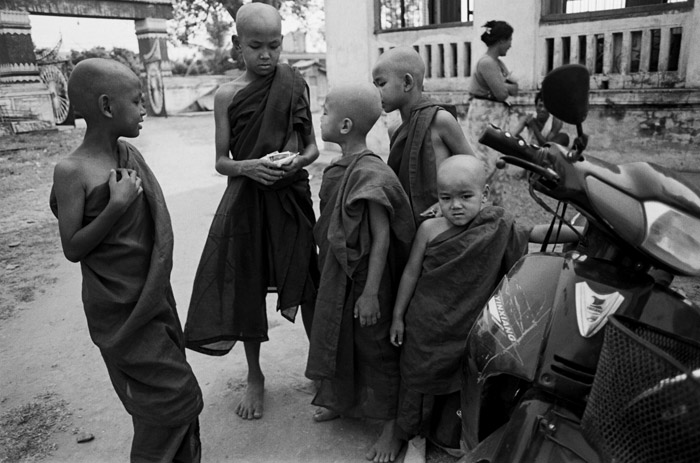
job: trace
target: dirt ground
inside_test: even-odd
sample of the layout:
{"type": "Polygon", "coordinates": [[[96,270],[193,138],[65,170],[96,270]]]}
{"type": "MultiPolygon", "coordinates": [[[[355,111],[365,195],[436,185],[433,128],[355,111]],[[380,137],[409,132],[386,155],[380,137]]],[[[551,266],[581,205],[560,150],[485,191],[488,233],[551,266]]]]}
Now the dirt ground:
{"type": "MultiPolygon", "coordinates": [[[[54,164],[78,145],[84,132],[83,127],[46,133],[0,138],[0,356],[0,462],[26,461],[89,462],[127,461],[132,425],[113,391],[98,352],[89,339],[81,307],[79,267],[62,258],[56,222],[47,206],[54,164]]],[[[245,362],[241,347],[222,359],[191,353],[187,354],[205,394],[205,409],[201,417],[204,461],[270,462],[275,461],[364,461],[362,456],[379,429],[376,424],[346,419],[317,425],[311,421],[311,384],[303,375],[307,347],[301,323],[289,324],[274,312],[274,300],[268,299],[271,341],[263,346],[262,363],[267,377],[265,418],[245,423],[232,414],[244,384],[245,362]]],[[[192,280],[211,219],[225,185],[225,179],[213,171],[213,123],[211,114],[147,120],[141,136],[132,142],[141,149],[161,183],[171,212],[176,242],[172,281],[181,319],[185,318],[192,280]]],[[[509,190],[507,207],[520,215],[521,220],[540,223],[548,219],[527,195],[523,181],[515,181],[509,190]]],[[[658,154],[649,155],[654,162],[671,167],[693,163],[686,150],[676,149],[667,160],[658,154]]],[[[336,153],[324,152],[318,162],[311,166],[312,188],[316,199],[323,168],[336,153]]],[[[692,299],[700,303],[700,282],[696,279],[679,279],[676,284],[692,299]]],[[[430,462],[446,463],[456,460],[433,447],[428,452],[430,462]]]]}

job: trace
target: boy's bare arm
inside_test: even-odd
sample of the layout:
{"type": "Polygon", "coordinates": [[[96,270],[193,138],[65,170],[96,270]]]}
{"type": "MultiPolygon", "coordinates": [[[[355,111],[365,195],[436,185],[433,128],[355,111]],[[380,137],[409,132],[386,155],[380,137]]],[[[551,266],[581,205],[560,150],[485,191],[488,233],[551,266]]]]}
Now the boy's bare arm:
{"type": "Polygon", "coordinates": [[[229,157],[230,132],[230,124],[228,114],[228,107],[237,91],[242,87],[234,83],[230,83],[221,86],[215,95],[214,105],[215,127],[215,170],[221,174],[231,177],[245,176],[265,185],[270,185],[283,176],[282,170],[271,161],[264,159],[257,159],[236,161],[229,157]]]}
{"type": "Polygon", "coordinates": [[[397,347],[401,345],[403,341],[404,327],[404,315],[415,290],[418,279],[421,273],[422,265],[426,247],[429,239],[429,224],[432,219],[428,219],[420,225],[414,239],[406,266],[404,268],[397,293],[392,318],[392,324],[390,330],[390,341],[397,347]]]}
{"type": "Polygon", "coordinates": [[[83,183],[80,179],[80,165],[78,161],[69,158],[58,164],[54,171],[54,189],[59,206],[58,211],[59,230],[64,253],[67,259],[73,262],[79,262],[101,242],[116,222],[132,203],[142,193],[141,182],[135,172],[125,169],[118,169],[122,177],[118,183],[116,171],[112,170],[109,177],[110,199],[104,210],[91,222],[83,227],[83,220],[86,190],[83,183]]]}
{"type": "Polygon", "coordinates": [[[305,147],[302,152],[289,163],[280,167],[285,171],[285,176],[288,176],[305,167],[314,162],[319,157],[319,151],[317,146],[313,128],[312,126],[309,134],[302,135],[302,141],[305,147]]]}
{"type": "Polygon", "coordinates": [[[359,318],[361,326],[375,325],[380,317],[378,293],[385,267],[390,241],[390,226],[388,214],[384,207],[374,202],[369,202],[369,215],[371,242],[367,277],[364,289],[355,304],[354,313],[355,318],[359,318]]]}
{"type": "MultiPolygon", "coordinates": [[[[554,230],[550,240],[557,238],[556,243],[573,243],[579,241],[579,236],[565,224],[561,229],[558,238],[556,236],[556,230],[554,230]]],[[[543,243],[550,225],[541,224],[533,226],[530,234],[529,241],[535,243],[543,243]]],[[[584,227],[578,226],[573,227],[582,235],[584,231],[584,227]]]]}
{"type": "Polygon", "coordinates": [[[439,138],[439,142],[434,145],[436,168],[448,157],[455,154],[460,154],[475,155],[475,152],[467,140],[461,127],[455,118],[448,111],[438,111],[435,116],[431,124],[431,132],[437,134],[439,138]]]}
{"type": "Polygon", "coordinates": [[[512,135],[517,136],[521,134],[521,133],[528,124],[533,117],[531,114],[527,114],[519,119],[517,125],[510,131],[512,135]]]}

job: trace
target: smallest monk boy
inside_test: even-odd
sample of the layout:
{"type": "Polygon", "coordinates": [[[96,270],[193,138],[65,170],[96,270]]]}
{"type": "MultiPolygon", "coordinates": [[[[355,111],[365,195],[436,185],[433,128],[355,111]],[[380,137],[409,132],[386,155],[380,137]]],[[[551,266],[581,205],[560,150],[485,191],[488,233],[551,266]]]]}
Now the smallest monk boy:
{"type": "Polygon", "coordinates": [[[411,47],[396,47],[382,54],[374,66],[372,73],[374,83],[380,91],[384,111],[388,113],[395,110],[400,112],[402,123],[390,136],[390,153],[387,163],[397,175],[410,200],[416,225],[437,211],[436,173],[439,165],[452,154],[474,154],[458,122],[452,114],[423,94],[423,83],[425,72],[425,65],[419,54],[411,47]]]}
{"type": "Polygon", "coordinates": [[[138,137],[145,112],[139,79],[132,71],[116,61],[96,58],[81,61],[73,70],[68,83],[70,101],[88,124],[81,146],[56,164],[50,202],[52,210],[57,217],[64,255],[72,262],[80,262],[83,279],[82,298],[90,336],[99,348],[115,391],[133,420],[134,433],[131,451],[131,462],[200,462],[200,448],[198,416],[203,406],[199,385],[185,357],[184,339],[170,283],[172,263],[173,239],[170,217],[158,182],[139,151],[120,137],[138,137]]]}
{"type": "MultiPolygon", "coordinates": [[[[402,348],[400,364],[402,387],[397,424],[410,437],[418,435],[430,438],[434,443],[448,450],[458,450],[461,425],[457,414],[460,404],[460,366],[466,340],[471,327],[501,278],[527,251],[528,241],[541,242],[546,238],[547,226],[526,227],[519,224],[503,207],[486,205],[489,189],[485,164],[474,156],[456,155],[444,161],[437,173],[437,190],[442,217],[426,219],[418,229],[398,289],[390,332],[391,343],[402,348]]],[[[578,235],[566,228],[557,241],[566,242],[576,241],[578,235]]]]}
{"type": "Polygon", "coordinates": [[[404,443],[395,426],[399,386],[399,351],[390,344],[388,334],[396,286],[414,234],[413,218],[408,198],[392,170],[376,155],[367,148],[366,136],[381,114],[380,98],[376,89],[369,83],[337,87],[327,95],[321,122],[323,140],[339,144],[343,155],[324,170],[320,192],[321,214],[313,232],[320,249],[321,278],[312,327],[306,375],[320,385],[312,403],[320,407],[313,416],[316,421],[326,421],[340,416],[376,419],[383,421],[382,433],[365,456],[376,462],[394,461],[404,443]]]}

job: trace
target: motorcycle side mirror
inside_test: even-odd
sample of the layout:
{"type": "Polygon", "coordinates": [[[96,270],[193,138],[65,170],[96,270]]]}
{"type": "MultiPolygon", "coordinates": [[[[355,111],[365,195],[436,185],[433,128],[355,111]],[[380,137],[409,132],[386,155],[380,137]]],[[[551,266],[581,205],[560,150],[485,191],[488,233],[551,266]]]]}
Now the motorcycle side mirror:
{"type": "Polygon", "coordinates": [[[590,75],[586,67],[576,64],[570,64],[558,67],[547,74],[542,83],[541,91],[543,103],[549,112],[559,119],[567,123],[578,126],[586,119],[588,112],[588,100],[590,75]]]}
{"type": "Polygon", "coordinates": [[[590,76],[587,68],[577,64],[571,64],[558,67],[547,74],[542,83],[541,93],[543,102],[548,111],[556,117],[565,122],[576,126],[577,134],[572,146],[572,159],[579,159],[588,142],[588,137],[583,133],[582,122],[586,119],[588,112],[588,101],[590,82],[590,76]]]}

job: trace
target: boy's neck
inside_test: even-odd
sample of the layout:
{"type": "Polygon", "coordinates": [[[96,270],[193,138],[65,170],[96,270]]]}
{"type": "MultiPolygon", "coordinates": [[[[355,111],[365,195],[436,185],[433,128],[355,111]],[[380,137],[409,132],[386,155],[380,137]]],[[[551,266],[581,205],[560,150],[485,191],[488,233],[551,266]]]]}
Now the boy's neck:
{"type": "Polygon", "coordinates": [[[263,79],[267,76],[257,74],[251,71],[248,70],[247,69],[243,75],[246,83],[250,83],[261,79],[263,79]]]}
{"type": "Polygon", "coordinates": [[[402,122],[407,121],[410,117],[411,111],[414,106],[421,100],[422,96],[422,91],[412,91],[404,104],[399,107],[399,111],[401,116],[402,122]]]}
{"type": "Polygon", "coordinates": [[[88,149],[88,151],[97,155],[110,154],[118,159],[118,141],[119,137],[110,133],[102,127],[92,127],[88,126],[83,139],[82,146],[88,149]]]}
{"type": "Polygon", "coordinates": [[[352,137],[348,137],[338,143],[340,146],[343,156],[347,156],[359,153],[368,150],[365,137],[358,138],[352,137]]]}

